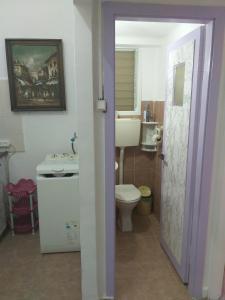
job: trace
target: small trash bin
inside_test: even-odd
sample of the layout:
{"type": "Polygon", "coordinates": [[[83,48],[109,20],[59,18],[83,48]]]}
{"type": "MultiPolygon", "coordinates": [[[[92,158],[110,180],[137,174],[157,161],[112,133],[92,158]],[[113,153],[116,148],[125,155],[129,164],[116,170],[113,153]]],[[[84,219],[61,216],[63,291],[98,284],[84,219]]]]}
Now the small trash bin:
{"type": "Polygon", "coordinates": [[[141,199],[138,204],[137,206],[137,210],[138,214],[143,215],[149,215],[151,213],[152,209],[152,194],[151,189],[147,186],[140,186],[139,189],[141,193],[141,199]]]}

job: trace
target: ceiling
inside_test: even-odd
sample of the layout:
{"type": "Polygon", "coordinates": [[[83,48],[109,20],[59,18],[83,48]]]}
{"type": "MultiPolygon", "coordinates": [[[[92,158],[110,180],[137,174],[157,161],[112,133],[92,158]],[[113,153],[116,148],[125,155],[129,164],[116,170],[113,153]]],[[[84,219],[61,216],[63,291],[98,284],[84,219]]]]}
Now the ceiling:
{"type": "Polygon", "coordinates": [[[146,38],[163,38],[169,35],[181,25],[180,23],[164,22],[154,22],[132,21],[116,21],[116,37],[134,37],[134,36],[146,38]]]}

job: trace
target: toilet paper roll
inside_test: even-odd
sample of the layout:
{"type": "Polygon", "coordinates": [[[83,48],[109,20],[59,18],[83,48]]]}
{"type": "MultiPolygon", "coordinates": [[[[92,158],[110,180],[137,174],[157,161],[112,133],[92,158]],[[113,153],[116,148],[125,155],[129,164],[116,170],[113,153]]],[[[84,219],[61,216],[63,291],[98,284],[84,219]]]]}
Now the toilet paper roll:
{"type": "Polygon", "coordinates": [[[161,141],[161,136],[157,134],[154,134],[152,138],[152,141],[155,143],[157,143],[161,141]]]}

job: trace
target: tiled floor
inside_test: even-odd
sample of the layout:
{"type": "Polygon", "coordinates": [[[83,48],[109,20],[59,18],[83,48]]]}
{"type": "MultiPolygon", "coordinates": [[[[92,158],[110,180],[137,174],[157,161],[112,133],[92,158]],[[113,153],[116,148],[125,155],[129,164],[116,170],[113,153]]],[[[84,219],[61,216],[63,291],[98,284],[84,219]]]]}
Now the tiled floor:
{"type": "Polygon", "coordinates": [[[0,240],[0,300],[81,300],[80,284],[80,254],[78,253],[47,254],[41,255],[39,251],[39,239],[38,235],[16,235],[13,239],[9,233],[0,240]]]}
{"type": "Polygon", "coordinates": [[[117,300],[190,300],[186,287],[182,283],[174,270],[167,257],[161,248],[159,242],[159,224],[154,216],[146,217],[135,215],[134,218],[134,233],[123,233],[117,230],[117,248],[116,271],[117,300]]]}
{"type": "MultiPolygon", "coordinates": [[[[39,239],[38,235],[16,235],[13,239],[9,233],[0,242],[0,300],[81,300],[80,283],[80,253],[50,254],[41,255],[39,252],[39,239]]],[[[135,229],[133,233],[125,233],[117,232],[117,261],[116,266],[117,300],[190,300],[186,288],[181,282],[166,256],[160,247],[159,240],[159,225],[154,216],[149,217],[141,217],[136,215],[134,219],[134,227],[135,229]]]]}

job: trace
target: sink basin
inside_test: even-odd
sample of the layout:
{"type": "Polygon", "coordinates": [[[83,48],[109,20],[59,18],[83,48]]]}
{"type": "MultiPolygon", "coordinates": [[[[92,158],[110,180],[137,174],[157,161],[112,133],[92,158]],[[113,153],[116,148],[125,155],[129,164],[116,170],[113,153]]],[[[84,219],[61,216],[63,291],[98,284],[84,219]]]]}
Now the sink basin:
{"type": "Polygon", "coordinates": [[[140,135],[141,121],[138,119],[136,119],[120,118],[115,120],[115,141],[116,147],[139,146],[140,135]]]}

